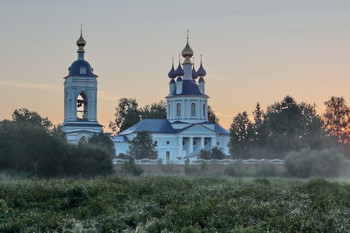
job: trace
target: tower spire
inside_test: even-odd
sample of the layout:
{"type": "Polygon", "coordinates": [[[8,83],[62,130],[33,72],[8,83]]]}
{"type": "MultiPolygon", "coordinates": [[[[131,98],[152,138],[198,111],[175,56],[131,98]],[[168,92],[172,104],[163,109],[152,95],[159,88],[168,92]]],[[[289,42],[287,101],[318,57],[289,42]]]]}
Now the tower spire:
{"type": "Polygon", "coordinates": [[[78,39],[76,43],[78,47],[78,52],[77,50],[78,56],[79,61],[84,59],[84,55],[85,51],[84,48],[86,44],[86,42],[83,37],[82,32],[82,23],[81,25],[80,34],[80,38],[78,39]]]}
{"type": "Polygon", "coordinates": [[[190,58],[194,55],[194,53],[190,46],[189,45],[189,30],[187,30],[187,42],[185,47],[182,51],[182,55],[185,59],[184,61],[185,65],[187,63],[191,64],[190,58]]]}

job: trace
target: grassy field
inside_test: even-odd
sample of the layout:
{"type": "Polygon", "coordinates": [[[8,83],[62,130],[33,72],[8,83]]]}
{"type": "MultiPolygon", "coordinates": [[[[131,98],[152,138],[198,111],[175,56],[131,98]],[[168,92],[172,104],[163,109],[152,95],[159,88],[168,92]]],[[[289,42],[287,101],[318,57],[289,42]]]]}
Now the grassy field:
{"type": "Polygon", "coordinates": [[[0,182],[0,232],[183,232],[350,232],[350,184],[346,182],[327,181],[322,179],[300,180],[275,178],[271,179],[196,178],[165,176],[154,177],[149,176],[138,178],[124,178],[118,177],[100,178],[89,180],[38,180],[4,181],[0,182]]]}

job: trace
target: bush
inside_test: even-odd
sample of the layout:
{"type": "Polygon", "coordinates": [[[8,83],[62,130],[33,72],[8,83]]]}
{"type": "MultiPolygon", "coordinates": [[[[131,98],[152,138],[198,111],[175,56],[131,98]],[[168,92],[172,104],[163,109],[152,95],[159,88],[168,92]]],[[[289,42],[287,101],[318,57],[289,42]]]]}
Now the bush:
{"type": "Polygon", "coordinates": [[[227,166],[224,170],[224,174],[229,176],[236,177],[272,177],[276,176],[277,172],[276,171],[276,166],[268,162],[260,162],[256,164],[252,165],[244,165],[239,161],[231,164],[227,166]]]}
{"type": "Polygon", "coordinates": [[[309,149],[311,148],[305,148],[300,151],[293,151],[287,154],[285,161],[286,167],[289,173],[293,176],[305,178],[310,177],[334,177],[338,176],[343,169],[345,161],[344,156],[340,153],[334,149],[314,150],[309,149]]]}
{"type": "Polygon", "coordinates": [[[179,172],[178,168],[177,170],[174,164],[170,163],[168,164],[162,164],[161,166],[161,170],[166,174],[174,174],[179,173],[179,172]]]}
{"type": "Polygon", "coordinates": [[[253,169],[254,176],[261,177],[271,177],[276,176],[276,165],[272,164],[269,162],[260,162],[253,166],[254,171],[253,169]]]}
{"type": "Polygon", "coordinates": [[[244,166],[239,162],[235,162],[225,167],[224,172],[224,174],[229,176],[236,177],[240,177],[245,176],[244,169],[247,170],[247,169],[242,167],[244,166]]]}
{"type": "Polygon", "coordinates": [[[135,161],[133,157],[129,157],[128,161],[125,162],[122,166],[122,171],[126,173],[131,174],[135,176],[139,176],[143,174],[143,172],[144,172],[142,168],[136,164],[135,165],[135,161]]]}
{"type": "Polygon", "coordinates": [[[225,158],[225,154],[223,153],[222,148],[219,148],[215,146],[208,151],[202,149],[200,152],[199,158],[201,159],[208,160],[212,159],[216,159],[220,160],[225,158]]]}

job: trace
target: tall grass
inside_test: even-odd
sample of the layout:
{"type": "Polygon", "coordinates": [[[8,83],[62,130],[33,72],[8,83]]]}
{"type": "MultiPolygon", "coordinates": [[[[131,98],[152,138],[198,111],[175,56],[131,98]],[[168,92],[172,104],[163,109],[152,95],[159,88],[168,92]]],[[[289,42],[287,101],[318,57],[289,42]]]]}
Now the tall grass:
{"type": "Polygon", "coordinates": [[[0,182],[0,232],[153,232],[350,232],[350,184],[332,182],[321,179],[312,179],[308,181],[292,180],[287,181],[281,178],[268,179],[264,178],[218,178],[159,176],[155,177],[146,176],[138,178],[128,178],[114,177],[85,180],[58,179],[54,180],[24,180],[5,182],[0,182]]]}

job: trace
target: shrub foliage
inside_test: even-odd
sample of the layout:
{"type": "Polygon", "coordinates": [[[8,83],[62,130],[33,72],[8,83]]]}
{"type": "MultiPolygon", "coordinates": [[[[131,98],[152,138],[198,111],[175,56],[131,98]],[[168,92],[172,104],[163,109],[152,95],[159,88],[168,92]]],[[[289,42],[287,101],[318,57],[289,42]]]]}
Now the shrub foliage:
{"type": "Polygon", "coordinates": [[[161,232],[336,232],[350,232],[350,184],[344,184],[329,182],[322,179],[313,179],[307,182],[280,182],[264,179],[254,179],[250,181],[244,181],[237,179],[163,177],[144,177],[136,179],[128,179],[115,177],[90,180],[32,180],[0,183],[0,232],[150,232],[154,233],[161,232]]]}
{"type": "Polygon", "coordinates": [[[306,148],[299,151],[295,151],[291,152],[287,155],[285,159],[286,167],[289,173],[293,176],[306,178],[307,177],[333,177],[338,176],[341,172],[345,163],[344,156],[340,153],[333,149],[315,150],[311,150],[310,148],[306,148]]]}

